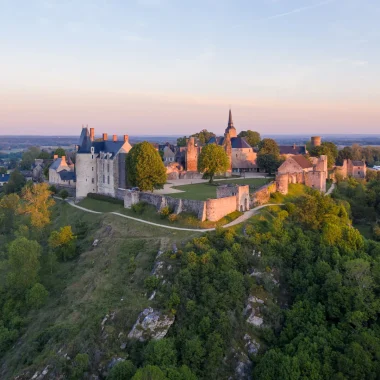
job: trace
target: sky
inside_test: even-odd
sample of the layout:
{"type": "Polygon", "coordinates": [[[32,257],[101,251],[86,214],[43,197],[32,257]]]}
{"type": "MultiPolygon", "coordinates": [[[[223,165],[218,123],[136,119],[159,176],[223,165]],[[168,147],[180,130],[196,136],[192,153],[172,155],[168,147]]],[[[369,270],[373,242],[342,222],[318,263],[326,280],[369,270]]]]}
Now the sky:
{"type": "Polygon", "coordinates": [[[97,133],[141,135],[190,134],[205,128],[216,133],[223,133],[228,121],[228,108],[232,108],[234,123],[238,131],[250,129],[266,134],[380,133],[380,0],[76,0],[0,0],[0,134],[79,135],[82,124],[94,127],[97,133]]]}

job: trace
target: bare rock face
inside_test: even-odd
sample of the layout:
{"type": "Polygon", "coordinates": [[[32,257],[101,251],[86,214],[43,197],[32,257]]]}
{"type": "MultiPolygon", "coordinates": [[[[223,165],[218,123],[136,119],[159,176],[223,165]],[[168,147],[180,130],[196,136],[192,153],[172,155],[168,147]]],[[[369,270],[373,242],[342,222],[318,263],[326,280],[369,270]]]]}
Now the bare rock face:
{"type": "Polygon", "coordinates": [[[260,348],[260,344],[248,334],[245,334],[244,336],[245,346],[247,350],[250,355],[257,355],[258,352],[260,348]]]}
{"type": "Polygon", "coordinates": [[[128,334],[128,338],[133,339],[137,339],[141,341],[145,341],[151,339],[157,340],[161,339],[165,337],[170,327],[174,322],[175,317],[170,315],[164,315],[159,311],[155,311],[150,307],[143,310],[139,315],[132,329],[128,334]]]}
{"type": "Polygon", "coordinates": [[[245,310],[245,314],[248,314],[247,322],[257,327],[261,327],[263,324],[263,319],[260,315],[260,309],[261,305],[264,305],[264,301],[256,297],[252,296],[251,295],[248,299],[248,304],[245,310]]]}

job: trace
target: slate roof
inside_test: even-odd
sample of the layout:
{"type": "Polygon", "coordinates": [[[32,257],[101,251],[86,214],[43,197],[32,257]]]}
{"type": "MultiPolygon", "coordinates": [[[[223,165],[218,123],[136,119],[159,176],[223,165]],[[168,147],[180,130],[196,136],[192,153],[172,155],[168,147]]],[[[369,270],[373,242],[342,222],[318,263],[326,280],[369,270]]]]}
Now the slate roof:
{"type": "Polygon", "coordinates": [[[308,159],[301,155],[297,156],[290,157],[299,164],[303,169],[312,168],[313,166],[311,162],[308,159]]]}
{"type": "MultiPolygon", "coordinates": [[[[240,137],[235,137],[231,138],[231,144],[232,148],[252,148],[246,141],[244,138],[240,137]]],[[[218,145],[223,145],[224,141],[224,137],[220,137],[212,137],[208,142],[208,144],[215,143],[218,145]]]]}
{"type": "Polygon", "coordinates": [[[355,166],[363,166],[366,164],[362,161],[352,161],[352,165],[355,166]]]}
{"type": "Polygon", "coordinates": [[[57,170],[58,168],[61,164],[62,158],[57,158],[57,160],[56,158],[52,164],[49,169],[52,169],[57,170]]]}
{"type": "Polygon", "coordinates": [[[76,173],[71,171],[70,171],[63,170],[58,173],[60,176],[61,180],[66,180],[64,181],[72,180],[76,181],[76,173]]]}
{"type": "Polygon", "coordinates": [[[291,146],[280,145],[279,147],[280,153],[281,155],[286,154],[301,155],[306,154],[306,147],[304,146],[299,146],[289,145],[291,146]]]}
{"type": "Polygon", "coordinates": [[[0,177],[0,182],[4,183],[9,181],[10,175],[11,174],[1,174],[0,177]]]}

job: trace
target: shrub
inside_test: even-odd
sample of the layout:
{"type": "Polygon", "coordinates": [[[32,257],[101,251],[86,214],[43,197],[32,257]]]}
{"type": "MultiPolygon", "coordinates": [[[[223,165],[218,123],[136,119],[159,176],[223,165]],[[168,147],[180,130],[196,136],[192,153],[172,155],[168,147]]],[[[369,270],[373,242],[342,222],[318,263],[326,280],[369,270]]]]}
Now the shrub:
{"type": "Polygon", "coordinates": [[[124,361],[122,361],[117,363],[111,370],[107,378],[109,380],[128,380],[132,378],[136,371],[136,369],[132,362],[128,360],[124,361]]]}
{"type": "Polygon", "coordinates": [[[56,187],[53,185],[52,185],[48,188],[49,190],[50,191],[54,194],[57,194],[57,190],[58,191],[56,187]]]}
{"type": "Polygon", "coordinates": [[[171,222],[174,222],[178,220],[178,215],[173,213],[168,216],[168,220],[171,222]]]}
{"type": "Polygon", "coordinates": [[[166,206],[162,208],[159,212],[161,218],[164,219],[168,217],[171,213],[171,211],[169,207],[170,206],[166,206]]]}
{"type": "Polygon", "coordinates": [[[124,205],[124,201],[119,199],[104,195],[100,194],[92,193],[88,193],[87,197],[93,199],[104,201],[115,204],[119,204],[124,205]]]}
{"type": "Polygon", "coordinates": [[[151,292],[156,289],[159,284],[160,280],[155,276],[150,276],[146,278],[144,282],[144,285],[148,292],[151,292]]]}
{"type": "Polygon", "coordinates": [[[68,196],[69,195],[67,190],[63,189],[64,190],[61,190],[59,194],[62,199],[66,199],[68,196]]]}
{"type": "Polygon", "coordinates": [[[30,308],[40,308],[46,301],[47,295],[48,297],[48,292],[42,284],[36,283],[27,293],[27,303],[30,308]]]}
{"type": "Polygon", "coordinates": [[[147,204],[146,202],[142,201],[141,201],[137,203],[132,205],[132,210],[136,213],[140,215],[145,211],[147,204]]]}

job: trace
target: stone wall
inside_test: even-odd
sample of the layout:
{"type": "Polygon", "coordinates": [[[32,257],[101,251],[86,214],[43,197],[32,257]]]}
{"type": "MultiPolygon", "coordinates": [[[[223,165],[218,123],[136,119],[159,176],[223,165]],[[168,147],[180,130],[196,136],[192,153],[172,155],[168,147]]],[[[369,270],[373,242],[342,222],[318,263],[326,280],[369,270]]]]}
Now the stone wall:
{"type": "Polygon", "coordinates": [[[186,170],[189,171],[193,171],[197,172],[198,168],[198,148],[195,144],[195,139],[194,137],[190,137],[190,138],[187,145],[186,156],[186,170]]]}
{"type": "Polygon", "coordinates": [[[311,172],[305,173],[305,185],[307,186],[323,192],[326,192],[326,187],[327,173],[323,171],[313,171],[311,172]]]}
{"type": "Polygon", "coordinates": [[[252,194],[251,193],[250,206],[253,207],[258,206],[267,203],[270,199],[270,195],[275,192],[276,192],[276,182],[272,182],[268,184],[263,186],[256,191],[252,194]]]}
{"type": "Polygon", "coordinates": [[[59,198],[59,192],[62,190],[66,190],[68,193],[70,197],[75,197],[76,193],[76,188],[74,187],[62,185],[56,184],[54,184],[54,185],[57,190],[57,195],[59,198]]]}
{"type": "Polygon", "coordinates": [[[88,193],[97,193],[96,159],[94,154],[88,153],[90,154],[76,154],[76,163],[75,167],[76,171],[76,198],[80,199],[86,197],[88,193]]]}
{"type": "Polygon", "coordinates": [[[288,194],[289,180],[289,175],[286,173],[278,173],[276,177],[276,191],[280,193],[285,195],[288,194]]]}
{"type": "Polygon", "coordinates": [[[206,202],[206,219],[210,221],[217,221],[236,210],[236,196],[227,197],[216,199],[208,199],[206,202]]]}
{"type": "Polygon", "coordinates": [[[118,188],[117,190],[116,188],[115,194],[115,198],[122,200],[126,199],[125,198],[125,195],[127,190],[124,188],[118,188]]]}

